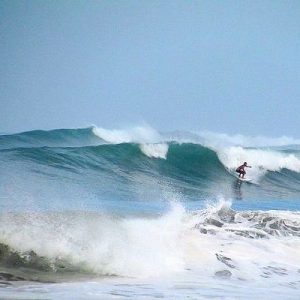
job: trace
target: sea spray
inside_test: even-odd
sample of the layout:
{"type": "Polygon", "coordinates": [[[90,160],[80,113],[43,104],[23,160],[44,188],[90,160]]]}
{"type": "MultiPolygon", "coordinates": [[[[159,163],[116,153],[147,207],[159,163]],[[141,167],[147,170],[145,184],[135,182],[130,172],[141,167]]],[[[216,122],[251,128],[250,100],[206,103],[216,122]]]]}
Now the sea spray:
{"type": "Polygon", "coordinates": [[[160,217],[152,218],[120,218],[92,213],[78,213],[10,214],[0,215],[1,231],[0,243],[23,256],[35,253],[36,257],[53,266],[53,271],[65,264],[65,271],[90,272],[91,274],[127,276],[141,278],[157,276],[163,276],[195,269],[202,274],[212,276],[217,272],[225,269],[230,271],[233,277],[242,277],[246,280],[260,280],[264,275],[265,270],[269,269],[270,277],[275,280],[277,273],[269,267],[285,270],[285,275],[296,276],[300,263],[300,240],[292,237],[298,237],[300,228],[300,219],[299,214],[275,212],[238,212],[230,209],[230,202],[223,200],[195,213],[187,213],[179,203],[172,203],[170,211],[160,217]]]}
{"type": "Polygon", "coordinates": [[[48,266],[53,266],[55,271],[55,266],[63,263],[76,269],[102,275],[112,275],[145,277],[164,274],[182,270],[184,265],[182,249],[181,236],[183,228],[182,221],[184,210],[179,204],[173,203],[170,212],[158,218],[133,218],[127,219],[89,213],[81,213],[71,212],[67,213],[27,214],[6,214],[0,216],[1,228],[0,243],[6,245],[22,257],[33,251],[41,260],[48,261],[48,266]]]}
{"type": "Polygon", "coordinates": [[[165,159],[167,158],[168,146],[167,144],[141,144],[140,147],[141,151],[149,157],[152,158],[150,157],[165,159]]]}

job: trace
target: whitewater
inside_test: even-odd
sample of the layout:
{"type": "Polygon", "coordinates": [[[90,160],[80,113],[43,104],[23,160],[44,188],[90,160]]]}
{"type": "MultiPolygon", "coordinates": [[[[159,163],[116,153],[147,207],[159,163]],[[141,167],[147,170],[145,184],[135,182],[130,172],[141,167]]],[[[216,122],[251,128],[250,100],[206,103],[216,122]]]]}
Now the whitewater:
{"type": "Polygon", "coordinates": [[[204,132],[159,132],[148,126],[112,130],[94,126],[77,129],[36,130],[21,133],[0,135],[0,299],[252,299],[257,296],[266,299],[300,299],[300,140],[289,137],[272,138],[260,136],[252,137],[204,132]],[[246,175],[253,183],[242,182],[236,178],[235,169],[246,160],[250,166],[246,175]]]}

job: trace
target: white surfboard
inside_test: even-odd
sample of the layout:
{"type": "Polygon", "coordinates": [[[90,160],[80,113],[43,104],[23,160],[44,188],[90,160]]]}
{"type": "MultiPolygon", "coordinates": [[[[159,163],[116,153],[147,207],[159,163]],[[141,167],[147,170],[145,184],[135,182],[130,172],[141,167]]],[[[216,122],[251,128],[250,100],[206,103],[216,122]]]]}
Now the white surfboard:
{"type": "Polygon", "coordinates": [[[245,182],[250,182],[248,183],[252,182],[252,179],[250,178],[243,178],[236,176],[234,176],[238,178],[236,179],[238,179],[245,182]]]}
{"type": "Polygon", "coordinates": [[[235,172],[234,172],[228,168],[227,167],[227,171],[232,175],[239,180],[244,182],[251,183],[255,184],[255,183],[252,178],[247,178],[249,177],[243,178],[239,177],[239,174],[235,172]]]}

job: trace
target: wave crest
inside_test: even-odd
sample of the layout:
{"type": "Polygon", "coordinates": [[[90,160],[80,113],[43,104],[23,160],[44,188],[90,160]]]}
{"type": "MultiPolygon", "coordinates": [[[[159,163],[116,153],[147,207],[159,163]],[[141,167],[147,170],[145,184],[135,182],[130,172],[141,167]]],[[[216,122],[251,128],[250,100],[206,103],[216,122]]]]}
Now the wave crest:
{"type": "Polygon", "coordinates": [[[98,127],[93,127],[93,133],[105,141],[109,143],[117,144],[126,143],[154,143],[159,142],[162,138],[158,132],[150,127],[146,127],[138,126],[130,129],[111,130],[98,127]]]}
{"type": "Polygon", "coordinates": [[[166,144],[141,144],[140,147],[141,151],[147,156],[151,158],[152,157],[157,158],[166,159],[168,151],[168,147],[170,147],[166,144]]]}

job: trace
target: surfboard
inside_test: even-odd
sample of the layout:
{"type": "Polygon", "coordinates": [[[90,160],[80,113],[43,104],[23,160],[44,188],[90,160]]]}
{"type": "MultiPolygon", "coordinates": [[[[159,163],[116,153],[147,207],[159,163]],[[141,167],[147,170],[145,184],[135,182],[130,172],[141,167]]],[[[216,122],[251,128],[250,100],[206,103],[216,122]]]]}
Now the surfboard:
{"type": "Polygon", "coordinates": [[[234,176],[239,180],[245,182],[250,182],[248,183],[252,182],[253,179],[247,178],[241,178],[237,176],[234,176]]]}
{"type": "Polygon", "coordinates": [[[255,183],[252,178],[246,177],[248,178],[240,178],[238,173],[234,172],[228,168],[226,168],[229,173],[240,181],[243,182],[245,182],[255,184],[255,183]]]}

